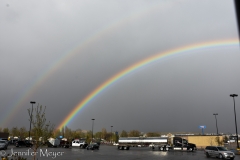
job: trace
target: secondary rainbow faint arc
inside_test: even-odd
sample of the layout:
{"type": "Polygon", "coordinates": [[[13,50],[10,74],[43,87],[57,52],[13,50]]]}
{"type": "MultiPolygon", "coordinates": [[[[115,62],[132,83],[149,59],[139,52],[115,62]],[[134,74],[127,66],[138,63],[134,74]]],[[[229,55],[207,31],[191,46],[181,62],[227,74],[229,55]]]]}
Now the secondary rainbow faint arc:
{"type": "Polygon", "coordinates": [[[22,90],[19,91],[19,93],[15,99],[17,99],[12,101],[13,103],[6,107],[10,109],[0,118],[0,125],[6,127],[7,123],[8,123],[12,120],[11,118],[20,110],[21,106],[26,105],[25,102],[26,100],[31,98],[31,94],[35,92],[47,79],[50,75],[51,75],[76,54],[77,54],[92,43],[98,39],[99,39],[105,35],[110,33],[124,25],[128,22],[136,19],[145,15],[146,14],[154,13],[155,10],[158,10],[166,8],[169,9],[169,7],[173,7],[179,3],[175,2],[170,2],[164,1],[164,3],[160,2],[155,4],[153,4],[147,8],[142,9],[135,11],[129,15],[126,16],[116,20],[105,26],[104,25],[102,29],[100,29],[85,39],[79,44],[73,48],[72,47],[70,51],[65,52],[59,56],[56,60],[44,69],[36,78],[29,82],[24,86],[22,90]]]}
{"type": "Polygon", "coordinates": [[[87,105],[90,101],[106,88],[124,76],[146,65],[166,57],[173,55],[182,53],[196,50],[205,49],[216,47],[222,47],[235,45],[239,44],[239,40],[237,39],[231,39],[233,40],[217,41],[206,42],[202,43],[194,44],[178,48],[159,53],[142,60],[130,66],[119,72],[104,82],[95,89],[82,100],[66,117],[58,126],[57,129],[60,129],[68,124],[80,110],[82,108],[87,105]]]}

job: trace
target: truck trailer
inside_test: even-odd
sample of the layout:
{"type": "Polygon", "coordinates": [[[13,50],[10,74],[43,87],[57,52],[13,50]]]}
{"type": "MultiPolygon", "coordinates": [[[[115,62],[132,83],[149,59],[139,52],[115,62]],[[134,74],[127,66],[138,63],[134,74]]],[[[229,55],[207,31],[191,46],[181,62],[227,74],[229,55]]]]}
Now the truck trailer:
{"type": "Polygon", "coordinates": [[[164,137],[120,137],[118,143],[120,144],[117,146],[119,150],[129,150],[131,146],[132,147],[143,146],[148,146],[153,150],[157,149],[161,151],[177,150],[188,151],[192,151],[196,150],[196,145],[188,142],[189,141],[180,137],[170,137],[172,138],[164,137]]]}

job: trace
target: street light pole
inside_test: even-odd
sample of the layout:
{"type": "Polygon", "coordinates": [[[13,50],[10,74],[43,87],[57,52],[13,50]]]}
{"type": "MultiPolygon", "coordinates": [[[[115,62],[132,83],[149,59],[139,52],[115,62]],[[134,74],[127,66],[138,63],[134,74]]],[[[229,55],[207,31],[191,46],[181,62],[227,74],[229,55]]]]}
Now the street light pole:
{"type": "Polygon", "coordinates": [[[112,141],[112,127],[114,126],[111,126],[111,143],[112,141]]]}
{"type": "Polygon", "coordinates": [[[94,120],[96,119],[92,119],[92,143],[93,141],[93,132],[94,120]]]}
{"type": "Polygon", "coordinates": [[[30,101],[30,102],[32,105],[31,113],[30,118],[30,123],[29,136],[29,140],[30,142],[30,137],[31,127],[32,119],[33,105],[33,104],[37,103],[34,101],[30,101]]]}
{"type": "Polygon", "coordinates": [[[239,95],[235,94],[230,94],[230,97],[233,97],[233,99],[234,104],[234,108],[235,122],[236,133],[237,141],[237,148],[239,148],[238,137],[237,124],[236,115],[235,102],[235,98],[234,97],[236,97],[239,95]]]}
{"type": "Polygon", "coordinates": [[[215,116],[216,124],[217,134],[218,136],[218,128],[216,115],[217,117],[218,113],[214,113],[213,115],[215,116]]]}

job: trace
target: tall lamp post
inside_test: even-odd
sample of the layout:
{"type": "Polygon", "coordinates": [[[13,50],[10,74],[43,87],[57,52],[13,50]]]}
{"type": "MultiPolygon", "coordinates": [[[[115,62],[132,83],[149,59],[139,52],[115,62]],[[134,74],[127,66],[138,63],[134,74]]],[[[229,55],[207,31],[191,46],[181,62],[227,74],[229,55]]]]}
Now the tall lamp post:
{"type": "Polygon", "coordinates": [[[212,114],[215,116],[216,123],[217,134],[218,136],[218,128],[217,121],[217,117],[216,116],[219,114],[217,113],[212,114]]]}
{"type": "Polygon", "coordinates": [[[94,120],[96,119],[92,119],[92,143],[93,141],[93,132],[94,120]]]}
{"type": "Polygon", "coordinates": [[[111,126],[111,143],[112,141],[112,127],[114,126],[111,126]]]}
{"type": "Polygon", "coordinates": [[[34,101],[30,101],[30,102],[32,105],[31,113],[30,118],[30,123],[29,136],[29,140],[30,142],[30,137],[31,127],[32,119],[33,105],[33,104],[37,103],[34,101]]]}
{"type": "Polygon", "coordinates": [[[230,94],[230,97],[233,97],[233,103],[234,101],[234,108],[235,122],[236,133],[237,143],[237,148],[239,148],[238,137],[237,124],[236,115],[235,102],[235,98],[234,97],[236,97],[239,95],[235,94],[230,94]]]}

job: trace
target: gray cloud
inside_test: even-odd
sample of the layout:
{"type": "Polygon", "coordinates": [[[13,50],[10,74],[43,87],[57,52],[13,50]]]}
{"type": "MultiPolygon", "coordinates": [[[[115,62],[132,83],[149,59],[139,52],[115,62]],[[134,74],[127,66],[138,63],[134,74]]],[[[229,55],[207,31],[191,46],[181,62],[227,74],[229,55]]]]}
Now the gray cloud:
{"type": "MultiPolygon", "coordinates": [[[[11,116],[1,121],[8,120],[0,127],[24,126],[28,123],[27,116],[26,109],[31,107],[29,102],[33,100],[42,105],[47,106],[47,116],[54,124],[58,125],[76,105],[98,86],[117,73],[133,64],[156,54],[172,49],[192,44],[210,41],[233,39],[238,37],[233,1],[227,1],[208,0],[199,1],[187,0],[177,1],[92,1],[56,1],[34,2],[25,0],[24,2],[2,1],[0,5],[0,52],[1,56],[0,63],[1,80],[0,85],[1,116],[3,117],[11,109],[11,116]],[[24,101],[17,104],[17,98],[25,96],[24,101]],[[38,78],[46,78],[39,84],[35,83],[38,78]],[[26,95],[28,87],[32,85],[34,83],[30,93],[26,95]],[[58,63],[63,55],[67,55],[62,63],[58,63]],[[49,67],[55,65],[55,69],[49,67]]],[[[239,93],[238,83],[240,78],[237,72],[239,68],[239,45],[230,47],[218,47],[174,55],[150,64],[122,78],[107,88],[97,96],[86,106],[82,109],[68,125],[72,129],[78,128],[91,130],[91,119],[96,118],[95,125],[97,131],[112,126],[118,131],[136,129],[142,131],[183,131],[202,132],[198,129],[198,125],[207,125],[206,132],[215,132],[215,120],[212,114],[218,112],[219,132],[234,132],[233,102],[228,94],[239,93]]],[[[238,106],[238,98],[235,102],[238,106]]],[[[237,116],[239,111],[237,106],[237,116]]]]}

